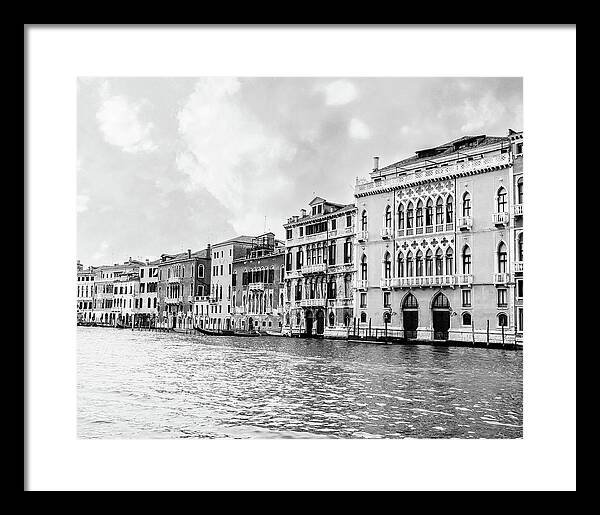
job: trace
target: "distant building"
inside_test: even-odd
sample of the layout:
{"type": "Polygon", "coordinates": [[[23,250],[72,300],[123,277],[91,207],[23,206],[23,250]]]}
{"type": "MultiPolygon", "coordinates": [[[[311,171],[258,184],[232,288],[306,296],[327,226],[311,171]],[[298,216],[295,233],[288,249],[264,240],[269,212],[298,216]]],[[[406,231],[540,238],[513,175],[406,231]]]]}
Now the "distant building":
{"type": "Polygon", "coordinates": [[[355,313],[362,327],[385,328],[399,332],[409,339],[423,340],[514,341],[522,331],[522,134],[511,131],[507,138],[482,135],[467,136],[417,152],[413,156],[379,169],[377,157],[368,181],[357,181],[355,192],[358,219],[356,260],[358,267],[355,313]],[[518,280],[521,297],[513,293],[518,280]]]}
{"type": "Polygon", "coordinates": [[[285,282],[285,314],[283,326],[283,334],[292,334],[323,335],[329,337],[346,337],[354,316],[354,288],[356,269],[354,259],[354,251],[356,212],[354,204],[337,204],[316,196],[309,204],[310,213],[302,209],[300,215],[291,217],[284,226],[286,233],[285,282]]]}
{"type": "Polygon", "coordinates": [[[211,278],[210,273],[210,246],[206,249],[194,253],[189,248],[187,252],[172,255],[162,254],[158,263],[158,313],[160,325],[164,327],[179,328],[192,328],[194,324],[194,311],[193,307],[195,297],[205,296],[209,290],[211,278]]]}
{"type": "Polygon", "coordinates": [[[232,326],[233,318],[232,289],[233,261],[246,255],[246,251],[252,247],[253,238],[249,236],[239,236],[213,245],[211,249],[211,275],[209,315],[210,329],[221,330],[221,329],[230,330],[232,326]]]}
{"type": "Polygon", "coordinates": [[[93,320],[94,301],[95,295],[94,296],[95,274],[94,270],[91,266],[85,270],[78,260],[77,267],[77,320],[80,321],[88,322],[93,320]]]}
{"type": "Polygon", "coordinates": [[[142,325],[146,325],[156,321],[158,316],[158,266],[161,260],[156,260],[151,262],[147,260],[145,264],[139,268],[139,293],[135,303],[137,317],[142,325]]]}
{"type": "Polygon", "coordinates": [[[252,239],[251,246],[246,249],[246,255],[233,261],[232,287],[233,291],[232,304],[234,306],[232,328],[239,330],[260,330],[281,331],[283,315],[284,295],[284,267],[285,247],[283,242],[276,240],[273,233],[269,232],[252,239]]]}

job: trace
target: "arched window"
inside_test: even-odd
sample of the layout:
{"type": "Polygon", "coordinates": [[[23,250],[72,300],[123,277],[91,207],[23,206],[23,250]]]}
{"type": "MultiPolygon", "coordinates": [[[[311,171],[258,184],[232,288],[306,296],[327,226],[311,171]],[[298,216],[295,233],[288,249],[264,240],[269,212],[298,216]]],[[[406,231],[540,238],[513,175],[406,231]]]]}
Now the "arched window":
{"type": "Polygon", "coordinates": [[[406,276],[409,277],[413,277],[414,275],[414,264],[412,251],[409,251],[406,261],[406,276]]]}
{"type": "Polygon", "coordinates": [[[440,247],[436,250],[435,259],[435,265],[436,275],[440,276],[444,275],[443,268],[443,253],[440,247]]]}
{"type": "Polygon", "coordinates": [[[367,321],[367,316],[366,312],[361,312],[360,319],[361,323],[366,323],[367,321]]]}
{"type": "Polygon", "coordinates": [[[433,201],[430,197],[427,201],[426,206],[426,221],[425,219],[426,226],[432,226],[433,224],[433,201]]]}
{"type": "Polygon", "coordinates": [[[462,325],[466,326],[470,326],[472,325],[472,321],[471,314],[468,312],[466,312],[462,314],[462,325]]]}
{"type": "Polygon", "coordinates": [[[361,280],[367,280],[368,277],[367,272],[367,258],[365,254],[364,253],[361,259],[361,280]]]}
{"type": "Polygon", "coordinates": [[[463,196],[462,205],[462,213],[464,217],[470,217],[471,215],[471,197],[469,192],[465,192],[463,196]]]}
{"type": "Polygon", "coordinates": [[[453,252],[452,248],[448,248],[446,252],[446,275],[453,275],[454,273],[453,260],[453,252]]]}
{"type": "Polygon", "coordinates": [[[345,298],[349,298],[351,297],[352,285],[352,277],[349,273],[345,276],[344,287],[345,287],[344,292],[344,296],[345,298]]]}
{"type": "Polygon", "coordinates": [[[450,194],[447,198],[446,203],[446,223],[453,223],[453,198],[450,194]]]}
{"type": "Polygon", "coordinates": [[[462,273],[465,274],[471,274],[471,251],[469,246],[465,245],[463,249],[462,258],[462,273]]]}
{"type": "Polygon", "coordinates": [[[404,258],[402,252],[399,252],[397,256],[397,273],[398,277],[404,277],[404,258]]]}
{"type": "Polygon", "coordinates": [[[506,190],[504,187],[500,187],[497,193],[497,212],[500,213],[506,212],[507,206],[507,195],[506,190]]]}
{"type": "Polygon", "coordinates": [[[366,231],[367,229],[367,214],[366,210],[363,210],[361,217],[361,230],[366,231]]]}
{"type": "Polygon", "coordinates": [[[500,313],[497,318],[498,322],[498,327],[504,327],[508,326],[508,318],[506,314],[504,313],[500,313]]]}
{"type": "Polygon", "coordinates": [[[517,203],[522,205],[523,201],[523,178],[519,178],[517,182],[517,203]]]}
{"type": "Polygon", "coordinates": [[[385,210],[385,213],[384,224],[386,228],[390,228],[392,224],[392,211],[390,206],[388,205],[385,210]]]}
{"type": "Polygon", "coordinates": [[[407,229],[409,229],[413,228],[413,224],[414,220],[413,219],[414,211],[412,202],[411,201],[408,205],[406,213],[406,225],[407,229]]]}
{"type": "Polygon", "coordinates": [[[438,294],[434,299],[432,304],[432,308],[435,309],[449,309],[450,305],[448,300],[446,296],[442,293],[438,293],[438,294]]]}
{"type": "Polygon", "coordinates": [[[416,269],[416,276],[419,277],[423,275],[423,254],[421,250],[419,250],[416,255],[416,261],[415,259],[416,269]]]}
{"type": "Polygon", "coordinates": [[[507,269],[507,251],[505,243],[501,242],[498,247],[498,251],[497,256],[498,273],[506,273],[507,269]]]}
{"type": "Polygon", "coordinates": [[[444,220],[444,208],[443,201],[441,197],[438,197],[437,201],[436,202],[436,224],[438,225],[443,224],[444,220]]]}
{"type": "Polygon", "coordinates": [[[428,249],[426,253],[425,260],[425,275],[428,276],[433,276],[433,254],[431,250],[432,249],[428,249]]]}
{"type": "Polygon", "coordinates": [[[517,260],[519,261],[523,261],[523,232],[519,233],[519,234],[517,238],[517,260]]]}
{"type": "Polygon", "coordinates": [[[405,309],[417,309],[418,307],[418,303],[416,298],[413,294],[409,293],[405,298],[402,304],[402,308],[405,309]]]}
{"type": "Polygon", "coordinates": [[[390,253],[386,252],[383,259],[384,277],[384,278],[388,279],[391,278],[391,262],[390,253]]]}
{"type": "Polygon", "coordinates": [[[334,326],[335,320],[335,316],[333,312],[330,312],[329,315],[329,324],[330,326],[334,326]]]}
{"type": "Polygon", "coordinates": [[[404,205],[400,204],[398,208],[398,229],[404,229],[405,220],[404,205]]]}
{"type": "Polygon", "coordinates": [[[416,222],[415,224],[417,228],[423,226],[423,203],[420,199],[417,204],[416,211],[416,222]]]}

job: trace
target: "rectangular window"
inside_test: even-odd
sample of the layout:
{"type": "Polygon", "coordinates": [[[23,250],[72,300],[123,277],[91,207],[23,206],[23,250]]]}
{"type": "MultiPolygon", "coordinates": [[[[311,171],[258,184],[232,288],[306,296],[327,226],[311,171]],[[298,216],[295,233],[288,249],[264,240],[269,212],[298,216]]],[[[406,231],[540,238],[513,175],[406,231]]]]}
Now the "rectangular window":
{"type": "Polygon", "coordinates": [[[517,282],[516,286],[517,286],[516,290],[517,290],[516,294],[517,298],[522,299],[523,297],[523,279],[519,279],[521,280],[517,280],[517,282]]]}
{"type": "Polygon", "coordinates": [[[300,227],[299,228],[299,236],[302,237],[304,232],[304,227],[302,226],[300,227]]]}
{"type": "Polygon", "coordinates": [[[223,275],[223,265],[220,265],[220,275],[223,275]]]}
{"type": "Polygon", "coordinates": [[[346,220],[346,226],[349,227],[352,225],[352,215],[347,215],[346,220]]]}
{"type": "Polygon", "coordinates": [[[142,267],[140,270],[140,278],[143,278],[144,276],[144,270],[142,267]]]}
{"type": "Polygon", "coordinates": [[[232,270],[232,264],[229,264],[228,267],[228,272],[231,276],[232,270]]]}
{"type": "Polygon", "coordinates": [[[462,292],[462,306],[465,307],[471,307],[471,290],[467,289],[463,289],[462,292]]]}
{"type": "Polygon", "coordinates": [[[291,239],[292,237],[292,229],[287,229],[286,232],[286,239],[291,239]]]}
{"type": "Polygon", "coordinates": [[[383,297],[383,304],[384,308],[388,308],[391,307],[391,303],[390,296],[391,296],[390,292],[384,292],[383,297]]]}
{"type": "Polygon", "coordinates": [[[507,290],[501,288],[497,290],[497,299],[498,307],[506,307],[507,305],[507,290]]]}
{"type": "Polygon", "coordinates": [[[520,332],[524,331],[523,330],[523,308],[518,308],[517,326],[517,330],[520,332]]]}
{"type": "Polygon", "coordinates": [[[331,222],[331,230],[336,230],[336,219],[332,219],[331,222]]]}
{"type": "Polygon", "coordinates": [[[365,293],[361,293],[360,296],[360,307],[362,308],[366,308],[367,306],[367,294],[365,293]]]}

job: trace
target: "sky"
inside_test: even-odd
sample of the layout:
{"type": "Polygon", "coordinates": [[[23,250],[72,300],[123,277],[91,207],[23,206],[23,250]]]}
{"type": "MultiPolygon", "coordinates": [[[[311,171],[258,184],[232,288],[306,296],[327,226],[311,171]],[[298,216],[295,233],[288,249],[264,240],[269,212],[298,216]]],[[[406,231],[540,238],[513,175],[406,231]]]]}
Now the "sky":
{"type": "Polygon", "coordinates": [[[379,156],[381,167],[412,155],[415,151],[471,134],[506,135],[509,128],[523,131],[522,78],[254,78],[250,77],[178,78],[116,78],[82,77],[78,79],[77,118],[77,257],[85,266],[118,263],[129,259],[156,259],[162,254],[201,249],[237,235],[257,235],[269,230],[283,240],[283,224],[318,195],[335,203],[353,203],[353,186],[357,177],[367,177],[373,166],[373,156],[379,156]]]}

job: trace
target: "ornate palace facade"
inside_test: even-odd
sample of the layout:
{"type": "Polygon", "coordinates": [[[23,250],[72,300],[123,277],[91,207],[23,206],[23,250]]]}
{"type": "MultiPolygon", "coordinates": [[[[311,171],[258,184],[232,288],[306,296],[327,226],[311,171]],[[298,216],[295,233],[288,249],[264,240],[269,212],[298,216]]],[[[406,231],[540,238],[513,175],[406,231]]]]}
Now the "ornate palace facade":
{"type": "Polygon", "coordinates": [[[358,267],[354,308],[359,324],[399,332],[409,340],[513,341],[522,334],[522,307],[516,307],[515,280],[522,271],[522,244],[520,266],[517,241],[522,241],[522,164],[516,164],[522,155],[522,142],[518,154],[516,141],[522,139],[522,134],[511,131],[508,137],[468,136],[431,148],[419,151],[414,156],[380,169],[377,157],[368,181],[357,181],[355,192],[357,213],[356,260],[358,267]]]}

